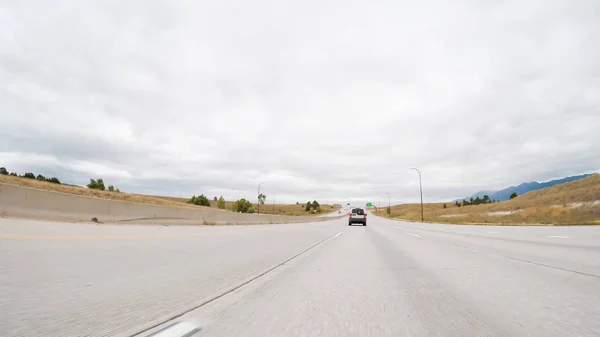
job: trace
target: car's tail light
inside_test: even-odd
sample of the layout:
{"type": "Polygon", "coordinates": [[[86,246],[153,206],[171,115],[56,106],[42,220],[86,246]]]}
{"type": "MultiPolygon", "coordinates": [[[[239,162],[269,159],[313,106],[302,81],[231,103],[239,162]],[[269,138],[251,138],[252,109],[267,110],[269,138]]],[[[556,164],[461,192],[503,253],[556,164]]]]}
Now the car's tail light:
{"type": "Polygon", "coordinates": [[[365,212],[364,217],[366,220],[367,215],[365,212]]]}

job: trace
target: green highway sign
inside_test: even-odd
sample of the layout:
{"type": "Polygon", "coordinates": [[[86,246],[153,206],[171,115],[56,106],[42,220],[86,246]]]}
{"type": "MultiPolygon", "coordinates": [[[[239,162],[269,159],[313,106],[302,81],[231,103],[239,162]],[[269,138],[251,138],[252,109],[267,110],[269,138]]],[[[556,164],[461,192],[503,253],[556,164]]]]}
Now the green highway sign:
{"type": "Polygon", "coordinates": [[[371,202],[368,202],[366,205],[366,207],[372,207],[373,206],[371,202]]]}

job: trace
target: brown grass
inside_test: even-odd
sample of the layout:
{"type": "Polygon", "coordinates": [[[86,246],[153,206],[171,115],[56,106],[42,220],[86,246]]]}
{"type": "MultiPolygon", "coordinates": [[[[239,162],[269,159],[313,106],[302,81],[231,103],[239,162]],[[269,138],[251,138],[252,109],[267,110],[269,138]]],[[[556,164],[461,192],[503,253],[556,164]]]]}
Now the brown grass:
{"type": "MultiPolygon", "coordinates": [[[[0,175],[0,183],[15,185],[38,189],[83,196],[105,199],[117,200],[145,204],[159,205],[171,207],[190,208],[205,208],[207,207],[188,204],[188,198],[161,196],[153,196],[129,193],[103,191],[61,184],[55,184],[44,181],[4,175],[0,175]]],[[[276,204],[273,211],[273,204],[266,204],[260,206],[261,214],[272,214],[297,216],[304,215],[314,215],[304,211],[304,205],[276,204]]],[[[326,214],[335,210],[331,205],[321,205],[323,210],[321,214],[326,214]]],[[[226,201],[226,210],[232,210],[233,201],[226,201]]],[[[211,205],[211,209],[218,210],[216,201],[210,200],[211,205]]],[[[257,204],[253,204],[255,208],[257,204]]]]}
{"type": "Polygon", "coordinates": [[[125,193],[121,192],[113,192],[96,190],[80,187],[71,186],[62,184],[55,184],[43,181],[19,177],[0,175],[0,183],[15,185],[63,193],[97,198],[106,199],[125,201],[146,204],[159,205],[173,207],[183,207],[190,208],[195,206],[161,198],[152,196],[125,193]]]}
{"type": "MultiPolygon", "coordinates": [[[[301,216],[320,215],[330,213],[335,211],[340,208],[335,208],[331,205],[321,205],[322,213],[314,214],[304,211],[306,205],[300,204],[301,205],[289,204],[269,204],[268,202],[260,205],[260,213],[263,214],[280,215],[301,216]]],[[[156,197],[174,202],[186,203],[190,199],[176,197],[156,196],[156,197]]],[[[231,210],[233,206],[234,201],[225,201],[225,206],[227,210],[231,210]]],[[[217,201],[210,200],[211,208],[217,208],[217,201]]],[[[257,210],[257,204],[253,202],[253,207],[257,210]]]]}
{"type": "MultiPolygon", "coordinates": [[[[527,193],[512,200],[491,204],[471,206],[455,207],[453,202],[446,202],[448,208],[444,209],[442,203],[432,203],[424,204],[425,221],[462,224],[559,224],[563,225],[586,224],[600,224],[600,202],[592,205],[595,201],[600,200],[600,174],[596,174],[587,178],[527,193]],[[503,215],[490,215],[489,212],[514,212],[513,214],[503,215]],[[579,207],[573,207],[575,203],[584,203],[579,207]]],[[[420,204],[403,204],[392,206],[392,217],[417,221],[421,221],[420,204]]],[[[385,216],[385,209],[383,208],[378,211],[381,216],[385,216]]]]}
{"type": "MultiPolygon", "coordinates": [[[[339,208],[332,207],[334,206],[321,204],[321,213],[313,214],[305,211],[305,205],[285,204],[276,204],[274,205],[268,203],[260,206],[260,214],[273,214],[298,216],[301,215],[314,215],[316,216],[333,212],[339,208]]],[[[255,208],[256,208],[256,204],[253,204],[255,208]]]]}

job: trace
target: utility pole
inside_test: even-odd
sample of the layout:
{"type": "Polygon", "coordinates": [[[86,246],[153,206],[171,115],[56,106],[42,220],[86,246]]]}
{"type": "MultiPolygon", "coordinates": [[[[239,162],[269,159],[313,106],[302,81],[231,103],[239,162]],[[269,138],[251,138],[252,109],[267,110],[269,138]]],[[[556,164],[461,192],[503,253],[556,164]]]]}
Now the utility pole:
{"type": "Polygon", "coordinates": [[[420,191],[421,209],[421,220],[423,223],[424,219],[423,202],[422,187],[421,176],[421,172],[416,168],[411,168],[412,170],[416,170],[418,173],[419,177],[420,191]]]}
{"type": "Polygon", "coordinates": [[[391,194],[387,192],[384,193],[388,195],[388,203],[389,215],[391,218],[391,194]]]}

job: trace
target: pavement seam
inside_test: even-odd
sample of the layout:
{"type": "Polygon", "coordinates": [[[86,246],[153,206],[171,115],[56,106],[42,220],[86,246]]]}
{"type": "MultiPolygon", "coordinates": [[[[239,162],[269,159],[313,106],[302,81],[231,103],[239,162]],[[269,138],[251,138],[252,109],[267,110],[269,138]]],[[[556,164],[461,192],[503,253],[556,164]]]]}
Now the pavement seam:
{"type": "Polygon", "coordinates": [[[506,255],[500,254],[490,253],[488,254],[498,256],[518,261],[532,264],[549,268],[554,269],[570,272],[582,275],[598,278],[600,278],[600,275],[597,275],[578,271],[570,269],[554,266],[547,264],[536,262],[529,260],[517,258],[506,255]]]}
{"type": "Polygon", "coordinates": [[[133,336],[138,336],[153,329],[162,325],[163,324],[181,317],[188,313],[198,309],[227,295],[255,281],[291,261],[306,253],[330,239],[337,237],[340,233],[335,234],[327,237],[299,253],[281,262],[253,277],[205,301],[200,304],[176,314],[160,322],[142,330],[132,335],[133,336]]]}

